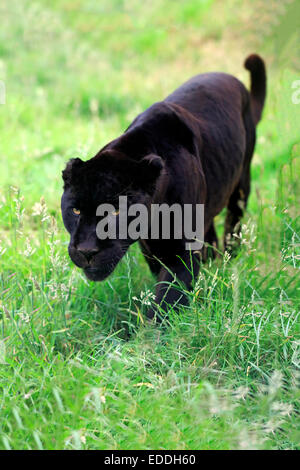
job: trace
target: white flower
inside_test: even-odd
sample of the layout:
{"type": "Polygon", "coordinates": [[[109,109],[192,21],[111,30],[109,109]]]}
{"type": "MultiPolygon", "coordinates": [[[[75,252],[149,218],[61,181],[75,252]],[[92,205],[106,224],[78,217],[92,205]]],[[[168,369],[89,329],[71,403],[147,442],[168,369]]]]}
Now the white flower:
{"type": "Polygon", "coordinates": [[[271,410],[278,413],[283,416],[290,416],[293,412],[293,405],[291,404],[275,401],[271,406],[271,410]]]}
{"type": "Polygon", "coordinates": [[[28,323],[30,321],[30,317],[28,313],[23,310],[20,310],[18,313],[18,315],[20,318],[24,323],[28,323]]]}
{"type": "Polygon", "coordinates": [[[42,198],[41,196],[40,202],[36,202],[33,207],[32,210],[32,215],[35,216],[41,216],[41,218],[42,222],[43,222],[50,219],[50,216],[48,215],[48,211],[46,203],[43,196],[42,198]]]}
{"type": "Polygon", "coordinates": [[[31,246],[30,240],[27,236],[25,243],[26,243],[26,248],[23,253],[26,257],[29,257],[37,250],[31,246]]]}
{"type": "Polygon", "coordinates": [[[140,299],[135,296],[134,295],[133,300],[140,302],[142,305],[151,306],[151,300],[153,300],[155,299],[155,295],[149,290],[144,291],[141,291],[140,295],[140,299]]]}
{"type": "Polygon", "coordinates": [[[249,391],[249,388],[245,386],[239,386],[233,393],[235,398],[238,399],[242,399],[244,400],[249,391]]]}
{"type": "Polygon", "coordinates": [[[269,379],[268,388],[268,392],[270,395],[274,395],[282,386],[283,382],[283,374],[279,371],[275,370],[269,379]]]}

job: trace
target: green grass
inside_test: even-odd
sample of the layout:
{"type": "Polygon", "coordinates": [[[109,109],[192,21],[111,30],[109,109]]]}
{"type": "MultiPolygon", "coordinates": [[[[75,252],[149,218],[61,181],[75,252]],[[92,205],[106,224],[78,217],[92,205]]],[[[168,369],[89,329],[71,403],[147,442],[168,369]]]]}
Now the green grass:
{"type": "MultiPolygon", "coordinates": [[[[300,235],[299,206],[299,105],[291,104],[292,82],[299,78],[298,60],[283,48],[277,58],[272,42],[286,18],[278,1],[272,2],[272,8],[254,2],[197,0],[140,2],[64,0],[46,1],[2,0],[1,7],[0,52],[0,80],[6,81],[6,105],[0,105],[0,264],[0,449],[300,449],[299,404],[299,239],[300,235]],[[246,83],[250,80],[242,66],[244,57],[253,50],[265,56],[268,69],[268,98],[263,120],[258,127],[258,140],[252,167],[252,191],[246,216],[241,249],[237,258],[229,261],[225,258],[203,266],[190,298],[190,307],[171,314],[162,326],[149,325],[144,320],[148,291],[153,291],[155,283],[137,247],[133,247],[108,280],[98,284],[87,281],[67,258],[68,237],[63,227],[59,209],[62,184],[60,173],[69,157],[89,158],[103,145],[121,133],[136,115],[156,100],[160,100],[193,74],[211,70],[232,72],[246,83]]],[[[221,237],[224,213],[217,220],[218,232],[221,237]]]]}

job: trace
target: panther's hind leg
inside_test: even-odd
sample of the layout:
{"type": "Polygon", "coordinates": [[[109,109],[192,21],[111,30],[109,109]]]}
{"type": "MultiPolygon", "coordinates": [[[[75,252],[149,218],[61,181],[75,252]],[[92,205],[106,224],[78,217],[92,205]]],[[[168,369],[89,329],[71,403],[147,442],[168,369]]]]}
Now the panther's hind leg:
{"type": "Polygon", "coordinates": [[[244,109],[243,118],[245,130],[246,142],[243,169],[238,183],[230,197],[227,207],[227,213],[225,221],[224,240],[224,250],[231,254],[235,253],[240,243],[241,221],[246,208],[250,190],[250,167],[255,145],[256,137],[256,131],[254,123],[249,100],[248,100],[244,109]]]}
{"type": "Polygon", "coordinates": [[[217,255],[218,245],[218,240],[214,224],[214,222],[212,222],[210,226],[205,235],[205,237],[204,242],[205,242],[201,255],[202,261],[205,262],[209,259],[215,259],[217,255]]]}
{"type": "Polygon", "coordinates": [[[239,183],[235,189],[230,197],[229,202],[227,208],[227,212],[225,221],[224,240],[224,250],[230,253],[230,254],[234,254],[239,246],[240,242],[241,222],[244,212],[246,208],[249,195],[250,191],[250,173],[249,168],[242,177],[239,183]]]}

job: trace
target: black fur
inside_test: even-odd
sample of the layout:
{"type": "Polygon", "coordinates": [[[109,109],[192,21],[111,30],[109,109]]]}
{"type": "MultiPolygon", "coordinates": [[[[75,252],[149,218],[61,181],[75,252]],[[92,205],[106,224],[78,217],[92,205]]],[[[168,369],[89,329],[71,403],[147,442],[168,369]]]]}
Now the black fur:
{"type": "MultiPolygon", "coordinates": [[[[77,266],[83,268],[88,278],[95,281],[104,279],[111,273],[132,242],[131,240],[100,241],[96,235],[96,209],[99,204],[106,202],[116,203],[119,195],[128,195],[130,203],[141,202],[148,205],[154,203],[205,204],[205,243],[216,247],[218,242],[214,226],[214,218],[224,207],[228,208],[225,226],[224,244],[227,251],[232,248],[233,235],[240,230],[239,226],[250,190],[250,164],[255,144],[255,126],[260,118],[264,102],[266,89],[266,77],[264,63],[258,55],[251,55],[244,64],[251,72],[251,95],[242,83],[232,76],[222,73],[209,73],[196,76],[181,86],[163,101],[156,103],[139,115],[122,135],[107,145],[94,157],[86,162],[76,159],[70,161],[63,173],[64,189],[62,200],[62,211],[64,223],[71,236],[69,251],[70,257],[77,266]],[[77,216],[71,212],[74,206],[82,212],[77,216]]],[[[196,275],[199,268],[197,253],[190,254],[185,248],[186,239],[172,240],[140,240],[140,245],[151,270],[159,279],[155,302],[166,308],[168,304],[186,304],[188,298],[175,288],[170,288],[169,284],[175,278],[183,283],[187,289],[191,289],[192,273],[196,275]]],[[[151,309],[149,316],[153,316],[156,309],[151,309]]]]}

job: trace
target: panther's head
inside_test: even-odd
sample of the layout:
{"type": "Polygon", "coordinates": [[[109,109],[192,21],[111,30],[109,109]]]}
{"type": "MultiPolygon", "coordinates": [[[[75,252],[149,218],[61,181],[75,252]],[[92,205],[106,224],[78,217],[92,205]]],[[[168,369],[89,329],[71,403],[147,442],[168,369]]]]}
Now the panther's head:
{"type": "Polygon", "coordinates": [[[120,216],[118,204],[120,196],[127,196],[127,204],[129,208],[131,204],[141,203],[148,205],[155,190],[156,183],[163,167],[163,162],[161,158],[152,154],[145,157],[138,161],[131,159],[124,154],[113,150],[104,150],[91,159],[85,162],[78,158],[70,160],[62,174],[64,182],[64,190],[61,202],[62,215],[64,224],[70,235],[69,254],[73,262],[79,267],[83,269],[89,280],[100,281],[106,278],[114,269],[126,252],[133,240],[129,238],[123,239],[118,238],[102,240],[98,238],[96,231],[97,224],[101,221],[101,216],[96,215],[97,208],[102,204],[111,204],[115,209],[105,217],[117,218],[116,225],[120,216]]]}

